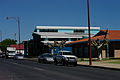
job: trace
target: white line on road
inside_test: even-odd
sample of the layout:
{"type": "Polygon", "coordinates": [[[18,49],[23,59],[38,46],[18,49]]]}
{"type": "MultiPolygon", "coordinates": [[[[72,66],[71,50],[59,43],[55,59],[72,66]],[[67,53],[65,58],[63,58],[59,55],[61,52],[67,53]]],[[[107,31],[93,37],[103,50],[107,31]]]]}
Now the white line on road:
{"type": "Polygon", "coordinates": [[[36,67],[34,67],[32,68],[40,71],[44,71],[44,69],[36,67]]]}

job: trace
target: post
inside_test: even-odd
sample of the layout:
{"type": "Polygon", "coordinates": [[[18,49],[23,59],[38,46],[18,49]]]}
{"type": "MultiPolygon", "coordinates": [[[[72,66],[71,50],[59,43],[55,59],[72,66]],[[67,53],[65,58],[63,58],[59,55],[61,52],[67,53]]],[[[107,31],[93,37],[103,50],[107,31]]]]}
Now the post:
{"type": "Polygon", "coordinates": [[[88,17],[88,28],[89,40],[88,39],[89,43],[89,47],[88,45],[89,52],[88,50],[89,54],[89,65],[92,65],[92,59],[91,46],[91,42],[90,29],[90,6],[89,8],[90,4],[89,6],[89,0],[87,0],[87,5],[88,17]]]}
{"type": "Polygon", "coordinates": [[[20,52],[20,21],[19,17],[6,17],[7,21],[9,19],[13,19],[17,21],[18,27],[18,38],[19,50],[19,54],[20,52]]]}
{"type": "Polygon", "coordinates": [[[19,41],[19,54],[20,52],[20,21],[18,16],[18,29],[19,41]]]}

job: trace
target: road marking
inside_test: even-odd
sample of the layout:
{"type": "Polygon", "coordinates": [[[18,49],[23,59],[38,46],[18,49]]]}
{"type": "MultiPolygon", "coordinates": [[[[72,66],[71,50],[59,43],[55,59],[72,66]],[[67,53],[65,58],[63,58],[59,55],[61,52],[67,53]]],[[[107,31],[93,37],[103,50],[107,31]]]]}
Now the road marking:
{"type": "Polygon", "coordinates": [[[44,71],[44,69],[36,67],[33,67],[33,69],[41,71],[44,71]]]}
{"type": "Polygon", "coordinates": [[[12,63],[15,64],[19,64],[17,63],[12,63]]]}

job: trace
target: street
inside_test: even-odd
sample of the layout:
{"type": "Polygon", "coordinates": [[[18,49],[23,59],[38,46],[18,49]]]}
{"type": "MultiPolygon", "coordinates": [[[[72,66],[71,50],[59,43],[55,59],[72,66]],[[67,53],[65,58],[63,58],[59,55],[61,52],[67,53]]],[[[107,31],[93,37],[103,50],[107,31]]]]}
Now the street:
{"type": "Polygon", "coordinates": [[[53,64],[43,64],[32,61],[22,60],[5,59],[0,58],[0,80],[119,80],[120,78],[120,71],[104,69],[95,68],[91,67],[79,66],[74,67],[72,66],[62,66],[60,65],[56,66],[53,64]]]}

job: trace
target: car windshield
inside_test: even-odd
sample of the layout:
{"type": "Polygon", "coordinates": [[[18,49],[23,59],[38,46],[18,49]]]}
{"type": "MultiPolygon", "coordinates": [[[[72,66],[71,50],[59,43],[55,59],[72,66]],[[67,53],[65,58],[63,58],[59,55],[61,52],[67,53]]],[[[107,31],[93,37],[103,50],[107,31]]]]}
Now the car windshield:
{"type": "Polygon", "coordinates": [[[15,51],[8,51],[8,53],[15,53],[15,51]]]}
{"type": "Polygon", "coordinates": [[[44,57],[54,57],[51,55],[44,55],[44,57]]]}
{"type": "Polygon", "coordinates": [[[16,56],[22,56],[22,54],[16,54],[16,56]]]}
{"type": "Polygon", "coordinates": [[[70,52],[60,52],[60,55],[72,55],[72,53],[70,52]]]}

